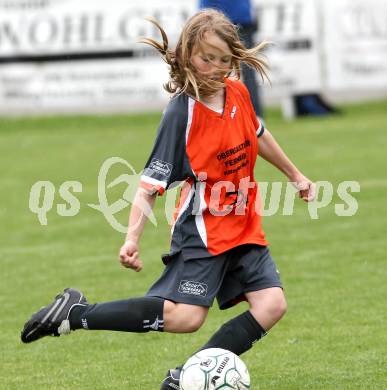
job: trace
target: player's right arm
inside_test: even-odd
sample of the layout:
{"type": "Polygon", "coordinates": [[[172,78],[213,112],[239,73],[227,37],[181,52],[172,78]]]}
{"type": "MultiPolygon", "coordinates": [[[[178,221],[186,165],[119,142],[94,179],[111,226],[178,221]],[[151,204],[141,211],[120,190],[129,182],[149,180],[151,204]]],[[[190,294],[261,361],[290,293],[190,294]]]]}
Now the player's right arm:
{"type": "Polygon", "coordinates": [[[170,101],[161,119],[154,144],[141,176],[140,185],[133,202],[129,218],[128,231],[125,242],[120,251],[120,261],[123,266],[134,270],[138,272],[141,271],[143,265],[139,255],[139,242],[147,217],[151,215],[155,200],[157,195],[162,195],[167,189],[184,180],[192,175],[192,171],[187,160],[185,147],[186,141],[186,132],[188,117],[188,98],[184,95],[179,95],[170,101]]]}
{"type": "Polygon", "coordinates": [[[125,242],[121,248],[119,254],[120,261],[123,266],[134,270],[137,272],[141,271],[143,264],[140,258],[139,251],[139,242],[147,219],[153,208],[157,194],[155,193],[151,194],[144,189],[139,187],[136,193],[131,209],[129,217],[128,230],[125,242]]]}

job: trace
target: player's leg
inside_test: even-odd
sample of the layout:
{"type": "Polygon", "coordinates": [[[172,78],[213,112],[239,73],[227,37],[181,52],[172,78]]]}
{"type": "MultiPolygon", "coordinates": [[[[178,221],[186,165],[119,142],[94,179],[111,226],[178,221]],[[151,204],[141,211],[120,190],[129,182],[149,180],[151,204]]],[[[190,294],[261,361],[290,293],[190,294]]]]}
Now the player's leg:
{"type": "Polygon", "coordinates": [[[156,330],[174,333],[187,333],[194,332],[199,329],[204,322],[208,312],[208,307],[200,306],[192,304],[176,303],[164,298],[147,296],[138,298],[96,304],[85,307],[76,307],[70,317],[72,329],[104,330],[134,332],[146,332],[150,330],[156,330]]]}
{"type": "MultiPolygon", "coordinates": [[[[220,255],[215,257],[200,259],[191,259],[183,261],[177,257],[167,266],[163,276],[151,289],[149,293],[153,295],[160,295],[164,290],[164,294],[168,290],[169,303],[166,303],[165,308],[164,326],[166,330],[173,332],[183,327],[186,321],[193,331],[202,324],[213,301],[219,289],[226,271],[227,265],[227,255],[220,255]],[[174,304],[171,302],[181,302],[174,304]]],[[[181,367],[168,370],[164,379],[161,385],[161,390],[166,390],[179,389],[179,379],[181,367]]]]}
{"type": "Polygon", "coordinates": [[[147,296],[142,297],[96,304],[83,307],[76,307],[70,315],[70,323],[72,329],[104,330],[134,332],[147,332],[151,330],[178,333],[187,333],[194,332],[199,329],[204,322],[209,308],[192,304],[176,303],[164,298],[147,296]]]}
{"type": "Polygon", "coordinates": [[[256,342],[266,335],[267,330],[255,319],[250,310],[248,310],[243,313],[233,318],[221,326],[213,335],[206,344],[199,349],[202,350],[209,348],[220,348],[228,350],[238,355],[240,355],[250,349],[253,345],[256,342]]]}
{"type": "Polygon", "coordinates": [[[167,265],[161,277],[152,287],[148,293],[148,296],[95,304],[88,304],[82,293],[74,289],[67,289],[56,297],[54,301],[33,315],[25,325],[21,337],[23,342],[28,343],[49,335],[68,334],[71,330],[84,329],[135,332],[164,331],[164,313],[166,318],[166,331],[173,332],[192,332],[198,329],[204,321],[218,289],[218,285],[212,285],[216,272],[222,272],[222,262],[209,259],[202,259],[186,261],[181,254],[173,257],[172,261],[167,265]]]}
{"type": "Polygon", "coordinates": [[[133,332],[164,331],[179,333],[193,332],[200,328],[206,317],[209,308],[200,306],[172,302],[159,297],[143,297],[93,304],[88,304],[82,293],[74,289],[66,289],[63,293],[58,295],[53,302],[34,314],[26,324],[22,332],[22,341],[26,343],[34,341],[44,336],[53,335],[67,334],[72,330],[82,329],[93,330],[103,330],[133,332]]]}
{"type": "Polygon", "coordinates": [[[166,266],[162,275],[150,289],[147,294],[149,296],[158,297],[162,297],[166,299],[164,307],[164,331],[175,333],[196,331],[203,323],[220,287],[227,265],[226,260],[226,256],[221,255],[195,259],[185,258],[181,252],[171,257],[166,266]]]}
{"type": "Polygon", "coordinates": [[[164,331],[172,333],[189,333],[194,332],[200,328],[204,322],[207,316],[209,308],[207,307],[195,305],[181,303],[177,303],[167,300],[166,299],[164,306],[164,331]]]}
{"type": "MultiPolygon", "coordinates": [[[[244,293],[250,306],[249,310],[234,318],[223,325],[201,349],[212,348],[222,348],[233,352],[239,355],[251,348],[253,344],[265,335],[267,331],[273,327],[282,317],[286,311],[286,302],[282,288],[278,287],[274,287],[266,289],[244,293]]],[[[167,374],[161,386],[161,390],[179,389],[180,377],[182,365],[174,369],[168,370],[167,374]]]]}
{"type": "Polygon", "coordinates": [[[170,257],[162,274],[149,290],[145,297],[92,305],[85,308],[80,307],[74,308],[74,314],[70,315],[71,325],[75,330],[82,327],[87,329],[114,330],[133,332],[145,332],[151,330],[165,331],[179,333],[194,332],[203,324],[209,308],[215,296],[218,286],[212,289],[208,286],[210,285],[209,276],[213,267],[208,267],[206,263],[213,263],[210,259],[186,260],[181,252],[170,257]]]}
{"type": "MultiPolygon", "coordinates": [[[[286,304],[283,294],[277,268],[267,248],[254,245],[245,245],[227,252],[227,268],[217,295],[218,302],[221,309],[226,309],[243,300],[248,300],[250,309],[225,323],[220,328],[200,350],[211,348],[222,348],[233,352],[239,355],[250,349],[254,343],[264,336],[269,329],[282,317],[286,309],[286,304]]],[[[179,389],[179,377],[182,366],[169,370],[161,386],[161,390],[179,389]]]]}
{"type": "Polygon", "coordinates": [[[250,312],[256,321],[267,331],[271,329],[284,315],[286,313],[287,307],[286,300],[282,288],[276,287],[245,293],[245,294],[250,307],[250,312]]]}
{"type": "Polygon", "coordinates": [[[284,314],[286,310],[286,304],[277,268],[267,248],[253,245],[248,245],[235,249],[231,254],[230,266],[226,273],[220,290],[217,297],[221,309],[225,309],[242,300],[248,300],[250,309],[225,323],[220,328],[201,349],[212,348],[221,348],[229,350],[239,355],[250,349],[254,343],[264,336],[267,332],[284,314]]]}
{"type": "Polygon", "coordinates": [[[93,304],[88,304],[85,298],[81,292],[75,289],[65,289],[63,293],[57,295],[52,303],[44,307],[33,315],[26,323],[22,331],[21,338],[23,342],[28,343],[49,335],[58,336],[62,334],[69,334],[71,330],[83,329],[92,330],[105,330],[135,332],[147,332],[151,330],[159,331],[163,331],[163,319],[164,299],[156,297],[143,297],[93,304]]]}

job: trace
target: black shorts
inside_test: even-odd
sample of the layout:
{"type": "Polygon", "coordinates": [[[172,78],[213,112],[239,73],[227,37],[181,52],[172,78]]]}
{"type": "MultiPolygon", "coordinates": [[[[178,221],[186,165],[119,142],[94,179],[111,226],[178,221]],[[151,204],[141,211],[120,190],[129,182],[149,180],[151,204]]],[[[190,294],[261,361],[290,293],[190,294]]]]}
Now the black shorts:
{"type": "Polygon", "coordinates": [[[210,257],[185,260],[181,252],[171,257],[161,276],[149,290],[146,296],[156,296],[176,302],[211,307],[216,296],[220,309],[227,309],[245,299],[245,293],[273,287],[282,287],[277,268],[267,247],[249,244],[237,247],[219,255],[210,257]]]}

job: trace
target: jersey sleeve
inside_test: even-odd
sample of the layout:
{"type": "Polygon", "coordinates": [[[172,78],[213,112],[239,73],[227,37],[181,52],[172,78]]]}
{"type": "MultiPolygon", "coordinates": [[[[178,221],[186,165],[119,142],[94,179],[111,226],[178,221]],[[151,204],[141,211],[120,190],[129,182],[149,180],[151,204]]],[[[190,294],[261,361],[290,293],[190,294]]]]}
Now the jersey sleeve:
{"type": "Polygon", "coordinates": [[[252,121],[253,121],[256,130],[256,134],[258,138],[262,136],[265,130],[265,128],[262,122],[257,116],[255,112],[254,108],[252,104],[249,92],[247,88],[242,82],[238,81],[238,86],[244,98],[246,103],[248,106],[252,121]]]}
{"type": "Polygon", "coordinates": [[[170,187],[186,179],[189,175],[185,146],[185,134],[187,125],[188,115],[182,102],[171,101],[167,107],[161,120],[153,148],[143,171],[140,182],[140,186],[152,194],[156,192],[161,195],[170,187]]]}

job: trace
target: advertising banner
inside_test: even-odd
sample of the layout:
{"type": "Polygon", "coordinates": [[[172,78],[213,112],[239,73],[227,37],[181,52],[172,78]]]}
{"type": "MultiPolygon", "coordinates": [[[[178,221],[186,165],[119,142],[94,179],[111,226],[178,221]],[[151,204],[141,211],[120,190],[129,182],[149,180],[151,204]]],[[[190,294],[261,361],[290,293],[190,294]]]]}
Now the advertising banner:
{"type": "Polygon", "coordinates": [[[24,64],[14,64],[0,67],[0,111],[7,113],[80,112],[101,112],[159,110],[168,100],[168,94],[162,89],[163,80],[161,75],[167,77],[167,69],[165,64],[158,58],[132,60],[128,59],[117,60],[65,62],[51,63],[44,63],[40,65],[24,64]]]}
{"type": "Polygon", "coordinates": [[[0,0],[0,59],[18,55],[33,55],[66,54],[84,52],[94,52],[124,50],[135,50],[141,47],[136,41],[142,36],[158,38],[157,29],[150,23],[145,21],[144,17],[155,17],[165,28],[172,41],[178,36],[185,21],[195,10],[195,1],[173,0],[142,0],[138,2],[121,0],[108,1],[100,0],[0,0]]]}
{"type": "Polygon", "coordinates": [[[322,3],[324,19],[324,62],[326,69],[326,84],[329,89],[349,89],[357,88],[376,89],[387,88],[387,2],[382,0],[326,0],[322,3]]]}
{"type": "MultiPolygon", "coordinates": [[[[106,112],[162,109],[169,98],[161,86],[168,80],[167,68],[154,49],[138,42],[139,37],[149,37],[161,40],[159,32],[145,17],[150,16],[158,20],[167,32],[172,47],[175,43],[187,18],[197,10],[198,1],[194,0],[144,0],[137,2],[122,0],[82,0],[0,0],[0,113],[106,112]]],[[[366,3],[360,0],[252,0],[258,25],[256,41],[268,40],[273,42],[265,53],[270,67],[270,82],[262,88],[266,97],[282,98],[299,93],[319,92],[322,88],[342,89],[387,87],[387,2],[380,0],[370,0],[366,3]]]]}
{"type": "Polygon", "coordinates": [[[171,45],[175,44],[185,20],[195,11],[195,2],[179,0],[144,0],[137,2],[118,0],[111,2],[104,0],[44,0],[0,0],[0,112],[69,112],[78,111],[89,112],[161,109],[168,97],[161,87],[168,77],[167,68],[154,49],[137,42],[140,37],[149,37],[160,40],[159,32],[145,17],[154,17],[161,23],[167,32],[171,45]]]}
{"type": "Polygon", "coordinates": [[[318,20],[316,0],[253,0],[254,7],[258,20],[257,41],[267,40],[273,42],[271,48],[266,54],[269,61],[271,86],[267,87],[268,93],[281,96],[320,90],[322,86],[319,52],[319,41],[318,20]]]}

